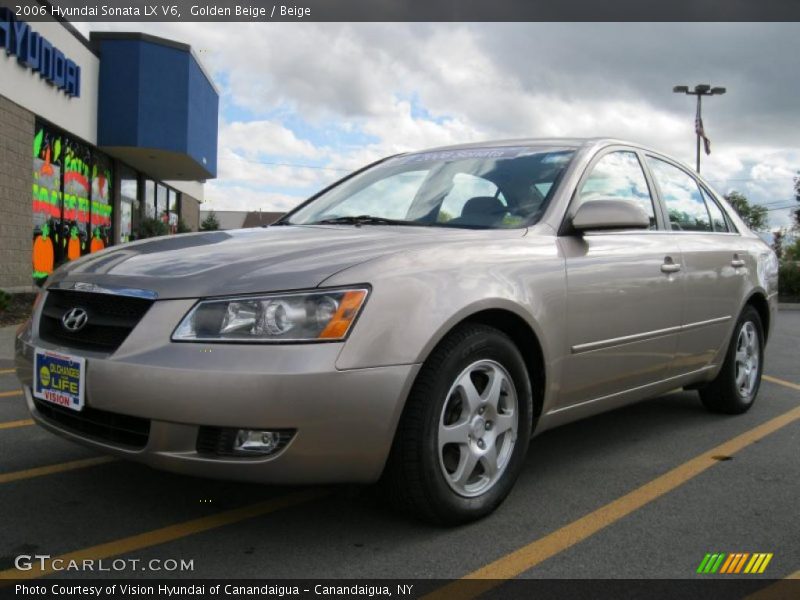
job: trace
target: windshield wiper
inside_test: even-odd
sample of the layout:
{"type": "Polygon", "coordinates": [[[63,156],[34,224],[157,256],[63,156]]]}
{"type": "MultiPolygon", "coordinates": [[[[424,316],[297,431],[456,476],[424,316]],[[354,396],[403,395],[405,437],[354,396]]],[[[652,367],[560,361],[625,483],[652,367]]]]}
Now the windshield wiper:
{"type": "Polygon", "coordinates": [[[317,225],[326,224],[350,224],[358,226],[363,225],[393,225],[416,226],[427,226],[427,224],[415,221],[398,220],[369,215],[360,215],[356,216],[344,216],[327,218],[309,224],[317,225]]]}

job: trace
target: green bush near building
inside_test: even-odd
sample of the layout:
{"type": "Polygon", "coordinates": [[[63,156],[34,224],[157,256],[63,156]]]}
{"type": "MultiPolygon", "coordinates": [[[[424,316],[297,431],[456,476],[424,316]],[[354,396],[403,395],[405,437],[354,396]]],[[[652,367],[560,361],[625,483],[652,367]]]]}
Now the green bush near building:
{"type": "Polygon", "coordinates": [[[3,290],[0,290],[0,312],[6,311],[10,305],[12,297],[11,294],[3,290]]]}
{"type": "Polygon", "coordinates": [[[779,300],[786,302],[800,302],[800,263],[793,261],[785,261],[780,265],[779,272],[779,300]]]}
{"type": "Polygon", "coordinates": [[[145,218],[140,221],[138,229],[138,239],[142,239],[166,235],[169,233],[168,225],[159,219],[153,218],[145,218]]]}

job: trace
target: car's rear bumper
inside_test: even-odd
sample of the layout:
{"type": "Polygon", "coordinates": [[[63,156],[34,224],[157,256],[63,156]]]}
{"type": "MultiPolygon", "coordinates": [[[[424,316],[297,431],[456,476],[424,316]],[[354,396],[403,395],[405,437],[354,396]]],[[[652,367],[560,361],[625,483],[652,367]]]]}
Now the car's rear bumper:
{"type": "Polygon", "coordinates": [[[292,346],[161,344],[132,353],[119,352],[104,358],[38,341],[29,327],[16,340],[16,365],[31,415],[42,426],[66,438],[105,452],[176,472],[227,479],[282,483],[369,482],[378,479],[388,454],[403,405],[419,365],[402,365],[340,371],[334,368],[341,344],[296,345],[292,346]],[[133,448],[98,435],[84,433],[46,415],[35,406],[32,395],[33,355],[35,346],[86,356],[86,406],[92,409],[149,420],[150,432],[142,448],[133,448]],[[196,449],[200,426],[258,429],[290,429],[296,432],[289,444],[274,456],[254,458],[209,455],[196,449]]]}

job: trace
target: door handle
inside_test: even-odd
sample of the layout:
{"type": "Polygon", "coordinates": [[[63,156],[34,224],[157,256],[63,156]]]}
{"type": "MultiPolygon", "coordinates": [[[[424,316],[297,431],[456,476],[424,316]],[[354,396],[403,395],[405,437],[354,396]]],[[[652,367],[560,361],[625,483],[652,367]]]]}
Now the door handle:
{"type": "Polygon", "coordinates": [[[664,262],[661,266],[661,271],[665,273],[674,273],[680,271],[681,267],[681,263],[676,263],[671,256],[665,256],[664,262]]]}
{"type": "Polygon", "coordinates": [[[745,260],[741,259],[738,253],[735,253],[731,262],[731,264],[734,268],[738,268],[743,267],[746,265],[745,260]]]}

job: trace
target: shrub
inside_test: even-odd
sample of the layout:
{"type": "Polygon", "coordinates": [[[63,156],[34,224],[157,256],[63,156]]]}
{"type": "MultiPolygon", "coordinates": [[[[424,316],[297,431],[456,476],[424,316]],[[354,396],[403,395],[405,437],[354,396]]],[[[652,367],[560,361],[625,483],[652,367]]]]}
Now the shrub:
{"type": "Polygon", "coordinates": [[[792,261],[786,261],[780,265],[779,272],[779,298],[782,300],[800,302],[800,263],[792,261]]]}
{"type": "Polygon", "coordinates": [[[142,239],[166,235],[169,233],[168,225],[159,219],[151,218],[144,218],[139,224],[137,231],[138,235],[138,239],[142,239]]]}
{"type": "Polygon", "coordinates": [[[7,310],[11,302],[12,297],[10,293],[0,290],[0,312],[7,310]]]}
{"type": "Polygon", "coordinates": [[[200,227],[200,231],[214,231],[219,230],[220,224],[215,213],[212,209],[207,215],[205,219],[201,222],[200,227]]]}

